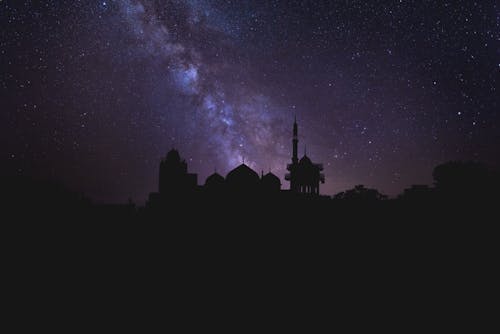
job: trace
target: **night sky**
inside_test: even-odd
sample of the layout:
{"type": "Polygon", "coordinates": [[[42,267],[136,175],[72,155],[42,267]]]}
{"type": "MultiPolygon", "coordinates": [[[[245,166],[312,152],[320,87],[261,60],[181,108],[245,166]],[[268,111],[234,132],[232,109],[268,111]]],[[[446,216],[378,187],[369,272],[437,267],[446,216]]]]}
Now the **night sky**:
{"type": "Polygon", "coordinates": [[[169,0],[42,1],[0,0],[0,89],[2,166],[9,173],[56,179],[100,202],[123,202],[130,198],[142,204],[157,187],[159,160],[173,147],[178,149],[201,184],[215,170],[224,175],[243,161],[259,172],[270,170],[281,178],[284,189],[290,186],[284,179],[286,164],[291,162],[293,116],[299,124],[299,157],[305,152],[315,162],[324,164],[326,180],[320,193],[332,195],[360,183],[394,196],[412,184],[432,184],[432,167],[450,160],[478,160],[497,168],[500,164],[499,98],[500,50],[500,6],[497,1],[273,1],[169,0]]]}

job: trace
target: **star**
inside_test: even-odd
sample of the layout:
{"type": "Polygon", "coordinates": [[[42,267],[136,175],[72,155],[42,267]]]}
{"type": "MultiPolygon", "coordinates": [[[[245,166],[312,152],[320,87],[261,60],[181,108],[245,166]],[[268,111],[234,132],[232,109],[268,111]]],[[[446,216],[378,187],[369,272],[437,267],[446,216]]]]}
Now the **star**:
{"type": "Polygon", "coordinates": [[[56,175],[99,202],[119,202],[130,197],[141,203],[156,186],[157,162],[174,146],[188,159],[189,171],[199,174],[200,184],[217,165],[222,175],[241,163],[241,157],[256,170],[270,169],[283,180],[291,154],[293,119],[297,116],[300,144],[307,144],[307,153],[314,161],[325,162],[325,182],[320,192],[331,195],[364,182],[384,193],[395,196],[411,183],[432,184],[432,167],[440,160],[478,160],[493,165],[499,165],[496,142],[499,120],[497,95],[499,63],[495,40],[496,10],[490,2],[399,2],[392,6],[380,0],[366,2],[284,1],[256,2],[204,1],[107,0],[72,3],[49,1],[43,6],[25,6],[23,2],[0,1],[0,16],[2,27],[0,87],[3,93],[1,132],[8,139],[4,158],[28,175],[56,175]],[[397,178],[386,171],[398,170],[397,178]]]}

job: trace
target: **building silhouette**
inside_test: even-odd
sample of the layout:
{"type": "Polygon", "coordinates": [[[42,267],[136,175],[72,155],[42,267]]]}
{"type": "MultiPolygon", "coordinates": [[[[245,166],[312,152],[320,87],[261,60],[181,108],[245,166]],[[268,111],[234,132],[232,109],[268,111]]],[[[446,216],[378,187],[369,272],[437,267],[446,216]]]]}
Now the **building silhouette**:
{"type": "Polygon", "coordinates": [[[161,160],[159,174],[159,193],[162,195],[177,195],[194,190],[197,186],[197,174],[188,173],[187,168],[187,164],[185,160],[182,161],[178,151],[172,148],[167,154],[165,158],[161,160]]]}
{"type": "Polygon", "coordinates": [[[231,193],[236,193],[246,195],[253,195],[279,192],[281,189],[281,181],[277,176],[270,172],[264,175],[262,171],[261,176],[246,164],[242,163],[227,174],[225,179],[217,173],[210,175],[205,182],[205,187],[212,189],[216,188],[224,190],[231,193]]]}
{"type": "Polygon", "coordinates": [[[269,193],[275,193],[280,191],[281,187],[281,182],[279,178],[277,176],[270,172],[266,173],[264,176],[262,172],[261,181],[262,187],[264,192],[269,193]]]}
{"type": "Polygon", "coordinates": [[[147,203],[147,207],[153,207],[160,208],[169,202],[188,199],[191,201],[203,198],[207,199],[211,199],[235,195],[247,197],[257,197],[268,194],[271,195],[280,193],[281,187],[281,181],[277,176],[270,172],[264,175],[263,172],[260,177],[257,172],[243,163],[232,170],[224,177],[216,172],[207,177],[204,185],[199,186],[197,183],[197,174],[188,173],[188,167],[186,161],[182,158],[177,150],[171,149],[167,154],[165,158],[160,161],[159,176],[159,191],[150,193],[147,203]]]}
{"type": "Polygon", "coordinates": [[[292,142],[293,146],[292,159],[292,163],[287,165],[287,170],[290,172],[285,175],[285,179],[290,182],[290,190],[295,193],[312,194],[319,194],[319,184],[325,182],[325,177],[321,172],[323,169],[323,164],[313,163],[309,157],[308,158],[305,151],[304,156],[299,160],[297,155],[298,143],[298,129],[296,120],[295,118],[293,126],[293,137],[292,142]]]}
{"type": "Polygon", "coordinates": [[[259,190],[260,184],[260,178],[258,174],[246,164],[243,163],[229,172],[226,177],[226,184],[229,191],[234,192],[250,194],[248,193],[254,193],[259,190]]]}
{"type": "Polygon", "coordinates": [[[322,164],[313,163],[306,153],[299,161],[297,154],[298,140],[298,126],[295,118],[293,126],[293,144],[292,163],[287,165],[286,181],[290,181],[290,190],[281,190],[281,179],[269,171],[266,175],[262,171],[260,175],[247,165],[243,163],[230,171],[224,177],[216,172],[207,177],[204,185],[197,185],[197,174],[189,173],[187,164],[176,149],[170,149],[165,158],[160,161],[159,172],[159,192],[150,193],[147,205],[151,207],[159,207],[168,202],[183,199],[197,200],[203,198],[231,198],[226,196],[238,195],[236,198],[245,197],[266,198],[286,195],[286,193],[308,194],[319,195],[319,184],[326,180],[321,172],[323,168],[322,164]]]}
{"type": "Polygon", "coordinates": [[[226,186],[224,177],[216,172],[214,172],[214,173],[207,177],[207,178],[204,185],[205,190],[212,193],[216,193],[224,191],[226,186]]]}

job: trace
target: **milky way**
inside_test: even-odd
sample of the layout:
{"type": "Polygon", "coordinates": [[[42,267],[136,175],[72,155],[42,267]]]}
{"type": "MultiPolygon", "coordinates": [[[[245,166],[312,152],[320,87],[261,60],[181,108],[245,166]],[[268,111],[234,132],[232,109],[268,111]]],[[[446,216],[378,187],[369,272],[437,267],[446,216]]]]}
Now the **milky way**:
{"type": "MultiPolygon", "coordinates": [[[[239,71],[239,64],[234,62],[231,57],[219,56],[218,52],[230,53],[231,43],[224,44],[225,33],[210,26],[206,19],[206,12],[210,7],[200,2],[178,3],[171,3],[169,7],[157,6],[149,2],[131,1],[122,1],[120,5],[122,14],[137,42],[137,52],[143,56],[153,58],[160,64],[159,69],[164,72],[171,81],[180,97],[189,102],[189,107],[185,108],[186,116],[185,122],[177,122],[182,132],[186,132],[200,141],[204,141],[207,149],[213,153],[212,161],[205,161],[225,170],[229,167],[233,167],[243,162],[256,169],[259,160],[267,161],[270,169],[283,170],[284,138],[279,136],[283,134],[283,112],[274,106],[268,96],[252,91],[249,87],[237,85],[245,78],[232,78],[231,74],[239,71]],[[214,48],[197,45],[191,41],[204,36],[211,35],[210,43],[221,43],[214,48]],[[159,8],[171,13],[178,18],[174,24],[167,17],[160,18],[159,8]],[[179,25],[183,27],[183,34],[175,34],[170,31],[179,25]]],[[[173,112],[167,109],[159,112],[173,112]]]]}
{"type": "Polygon", "coordinates": [[[2,118],[2,162],[9,172],[57,179],[99,201],[144,201],[150,191],[156,190],[159,159],[175,146],[202,182],[215,170],[224,174],[244,161],[257,171],[272,171],[284,181],[285,165],[290,162],[292,122],[296,115],[299,125],[299,155],[306,149],[313,161],[324,163],[326,180],[320,192],[331,195],[361,183],[393,196],[414,183],[431,183],[432,167],[451,159],[478,160],[497,167],[499,163],[498,94],[500,23],[496,1],[463,1],[445,2],[423,1],[203,1],[103,0],[99,1],[0,1],[1,39],[0,49],[2,118]]]}

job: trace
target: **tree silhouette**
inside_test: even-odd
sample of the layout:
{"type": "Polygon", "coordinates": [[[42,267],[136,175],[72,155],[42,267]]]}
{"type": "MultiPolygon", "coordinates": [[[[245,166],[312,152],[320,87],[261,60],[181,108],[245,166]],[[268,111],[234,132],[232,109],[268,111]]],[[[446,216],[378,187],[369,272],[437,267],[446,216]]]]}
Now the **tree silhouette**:
{"type": "Polygon", "coordinates": [[[387,199],[387,196],[382,194],[376,189],[367,188],[363,185],[357,185],[352,189],[348,190],[344,192],[339,193],[334,196],[335,199],[354,201],[367,201],[365,202],[374,201],[378,201],[387,199]]]}
{"type": "Polygon", "coordinates": [[[461,161],[451,161],[434,167],[433,176],[436,189],[441,196],[450,199],[459,199],[476,200],[482,199],[488,196],[493,196],[498,189],[498,175],[479,162],[469,161],[465,162],[461,161]]]}

